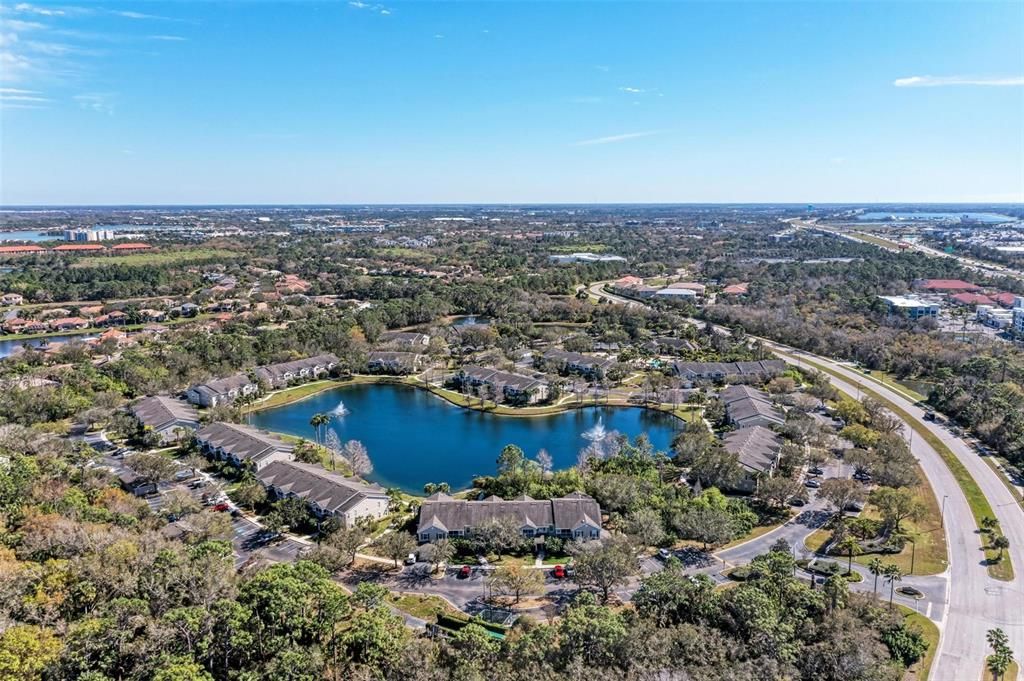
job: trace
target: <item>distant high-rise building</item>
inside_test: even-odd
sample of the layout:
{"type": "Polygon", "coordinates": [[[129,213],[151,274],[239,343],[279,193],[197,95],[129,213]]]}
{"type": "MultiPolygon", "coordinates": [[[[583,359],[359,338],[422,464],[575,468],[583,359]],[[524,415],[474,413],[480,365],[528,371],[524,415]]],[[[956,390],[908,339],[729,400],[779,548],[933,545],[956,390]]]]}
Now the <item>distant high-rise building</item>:
{"type": "Polygon", "coordinates": [[[73,229],[64,231],[63,235],[64,241],[77,242],[83,242],[109,240],[114,239],[115,235],[113,230],[105,229],[73,229]]]}

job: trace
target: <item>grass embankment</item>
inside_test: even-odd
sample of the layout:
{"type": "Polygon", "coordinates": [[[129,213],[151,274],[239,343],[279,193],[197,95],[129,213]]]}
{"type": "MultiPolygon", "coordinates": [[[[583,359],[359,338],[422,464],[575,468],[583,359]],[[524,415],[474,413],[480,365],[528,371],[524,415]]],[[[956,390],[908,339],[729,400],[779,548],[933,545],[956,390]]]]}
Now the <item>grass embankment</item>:
{"type": "MultiPolygon", "coordinates": [[[[919,521],[904,520],[902,524],[902,533],[910,535],[916,543],[916,550],[909,540],[902,551],[897,554],[866,553],[854,556],[854,562],[866,566],[875,557],[881,558],[884,562],[898,565],[905,574],[928,575],[940,574],[946,569],[948,560],[945,534],[941,526],[941,511],[934,494],[925,480],[923,474],[919,469],[919,477],[923,482],[913,489],[915,499],[925,507],[925,513],[919,521]],[[911,573],[911,564],[915,569],[911,573]]],[[[831,535],[831,530],[818,529],[805,539],[805,547],[817,553],[821,551],[831,535]]],[[[875,506],[867,504],[862,516],[873,519],[880,519],[881,515],[875,506]]],[[[835,558],[843,558],[843,554],[829,554],[835,558]]]]}
{"type": "MultiPolygon", "coordinates": [[[[906,606],[898,604],[896,606],[903,615],[908,625],[916,626],[920,631],[928,646],[924,655],[919,662],[908,669],[904,677],[905,681],[927,681],[938,648],[940,633],[934,622],[906,606]]],[[[1008,679],[1015,678],[1008,675],[1008,679]]]]}
{"type": "MultiPolygon", "coordinates": [[[[861,391],[884,405],[903,420],[939,454],[956,480],[966,498],[972,513],[976,527],[980,528],[982,517],[996,517],[990,504],[978,485],[959,458],[929,429],[899,406],[867,387],[860,385],[861,391]]],[[[984,546],[988,572],[994,578],[1004,581],[1012,581],[1014,574],[1011,559],[1006,555],[997,562],[998,550],[984,546]]],[[[802,357],[801,360],[832,376],[844,381],[851,379],[822,365],[802,357]]]]}
{"type": "Polygon", "coordinates": [[[414,617],[428,621],[436,621],[438,615],[446,614],[450,616],[465,616],[462,612],[454,608],[446,601],[438,596],[418,594],[392,593],[389,597],[391,603],[398,609],[414,617]]]}
{"type": "Polygon", "coordinates": [[[181,249],[141,253],[126,255],[107,255],[83,257],[76,261],[72,266],[77,268],[92,267],[101,267],[113,265],[138,266],[157,265],[166,265],[179,263],[204,261],[239,257],[240,253],[224,249],[198,248],[194,249],[181,249]]]}
{"type": "Polygon", "coordinates": [[[877,370],[872,370],[865,374],[865,375],[878,382],[889,389],[902,395],[913,402],[926,401],[928,397],[894,379],[891,375],[886,372],[877,370]]]}
{"type": "Polygon", "coordinates": [[[898,250],[899,246],[896,242],[872,235],[861,232],[849,232],[849,235],[859,240],[888,249],[898,250]]]}
{"type": "Polygon", "coordinates": [[[336,380],[324,379],[272,392],[264,399],[251,405],[246,412],[253,412],[285,405],[300,401],[326,390],[347,384],[336,380]]]}
{"type": "Polygon", "coordinates": [[[1012,661],[1008,666],[1006,671],[1000,679],[997,679],[989,670],[987,666],[988,657],[986,659],[986,667],[983,673],[983,681],[1015,681],[1019,675],[1019,667],[1017,661],[1012,661]]]}

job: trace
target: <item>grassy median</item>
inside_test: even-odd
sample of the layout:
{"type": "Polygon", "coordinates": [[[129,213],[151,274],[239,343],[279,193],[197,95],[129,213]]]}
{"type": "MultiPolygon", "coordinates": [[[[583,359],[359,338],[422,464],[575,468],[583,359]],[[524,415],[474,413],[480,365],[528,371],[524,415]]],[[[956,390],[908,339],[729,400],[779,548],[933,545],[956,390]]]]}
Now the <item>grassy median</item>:
{"type": "MultiPolygon", "coordinates": [[[[934,433],[903,409],[878,393],[862,384],[859,390],[880,402],[902,419],[939,454],[953,475],[968,501],[976,526],[980,529],[982,517],[996,517],[989,502],[962,462],[934,433]]],[[[1004,581],[1012,581],[1014,574],[1012,563],[1008,555],[1004,555],[1002,560],[998,560],[999,551],[986,545],[984,549],[989,573],[992,577],[1004,581]]],[[[802,361],[838,379],[847,381],[851,379],[822,365],[801,357],[802,361]]]]}

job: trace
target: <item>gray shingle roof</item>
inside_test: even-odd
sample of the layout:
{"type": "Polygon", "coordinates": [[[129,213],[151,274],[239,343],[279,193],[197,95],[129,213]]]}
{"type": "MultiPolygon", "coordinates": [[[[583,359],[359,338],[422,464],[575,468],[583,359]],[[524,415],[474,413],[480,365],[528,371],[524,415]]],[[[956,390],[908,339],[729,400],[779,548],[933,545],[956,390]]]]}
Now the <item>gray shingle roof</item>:
{"type": "Polygon", "coordinates": [[[519,391],[523,391],[548,384],[545,381],[524,375],[511,373],[473,365],[462,366],[462,374],[478,382],[491,384],[497,387],[510,387],[519,391]]]}
{"type": "Polygon", "coordinates": [[[338,364],[339,360],[334,354],[326,353],[308,358],[257,367],[255,371],[258,378],[274,383],[278,381],[287,374],[297,374],[304,369],[314,369],[318,367],[326,367],[338,364]]]}
{"type": "Polygon", "coordinates": [[[753,426],[736,430],[726,435],[723,442],[725,449],[731,453],[737,456],[739,464],[746,469],[756,473],[767,473],[774,469],[782,444],[781,438],[770,430],[761,426],[753,426]]]}
{"type": "Polygon", "coordinates": [[[158,430],[177,423],[186,426],[198,427],[199,417],[197,411],[186,402],[166,396],[154,396],[138,400],[131,408],[132,414],[145,426],[158,430]]]}
{"type": "Polygon", "coordinates": [[[196,436],[199,441],[213,447],[219,448],[241,461],[249,460],[258,461],[275,452],[289,453],[294,449],[292,445],[268,432],[244,425],[222,422],[214,422],[197,431],[196,436]]]}
{"type": "Polygon", "coordinates": [[[232,390],[238,390],[253,383],[247,374],[243,373],[239,373],[228,377],[212,380],[194,387],[193,390],[209,396],[210,395],[218,396],[228,393],[232,390]]]}
{"type": "Polygon", "coordinates": [[[373,485],[335,473],[326,470],[319,466],[297,462],[288,462],[276,461],[269,464],[255,475],[265,485],[274,487],[283,494],[292,494],[318,506],[325,511],[335,513],[348,511],[365,499],[374,497],[387,499],[386,491],[378,485],[373,485]]]}
{"type": "Polygon", "coordinates": [[[431,526],[447,530],[463,531],[467,528],[477,528],[495,519],[511,518],[520,527],[543,528],[553,527],[557,530],[571,530],[583,523],[601,528],[601,508],[594,499],[580,493],[574,493],[561,498],[539,501],[527,497],[514,500],[504,500],[493,496],[481,501],[456,500],[446,495],[434,495],[423,502],[420,511],[419,531],[424,531],[431,526]]]}

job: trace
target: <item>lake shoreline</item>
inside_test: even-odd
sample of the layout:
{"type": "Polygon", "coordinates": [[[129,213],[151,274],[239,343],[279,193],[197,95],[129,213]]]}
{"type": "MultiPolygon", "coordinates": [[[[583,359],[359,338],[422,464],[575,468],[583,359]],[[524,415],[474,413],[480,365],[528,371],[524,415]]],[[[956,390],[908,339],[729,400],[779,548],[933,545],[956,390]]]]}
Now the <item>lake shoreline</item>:
{"type": "Polygon", "coordinates": [[[248,406],[244,412],[254,413],[291,405],[308,399],[327,391],[348,386],[365,385],[402,385],[426,391],[450,404],[461,408],[488,414],[518,418],[530,418],[556,415],[582,409],[597,407],[633,408],[646,409],[672,416],[686,423],[692,423],[694,414],[700,411],[695,408],[675,407],[658,404],[636,404],[621,400],[612,400],[604,402],[586,401],[536,407],[507,407],[487,402],[480,404],[478,398],[473,398],[427,384],[414,378],[383,375],[366,375],[358,374],[347,380],[329,379],[295,386],[270,393],[265,399],[248,406]]]}

